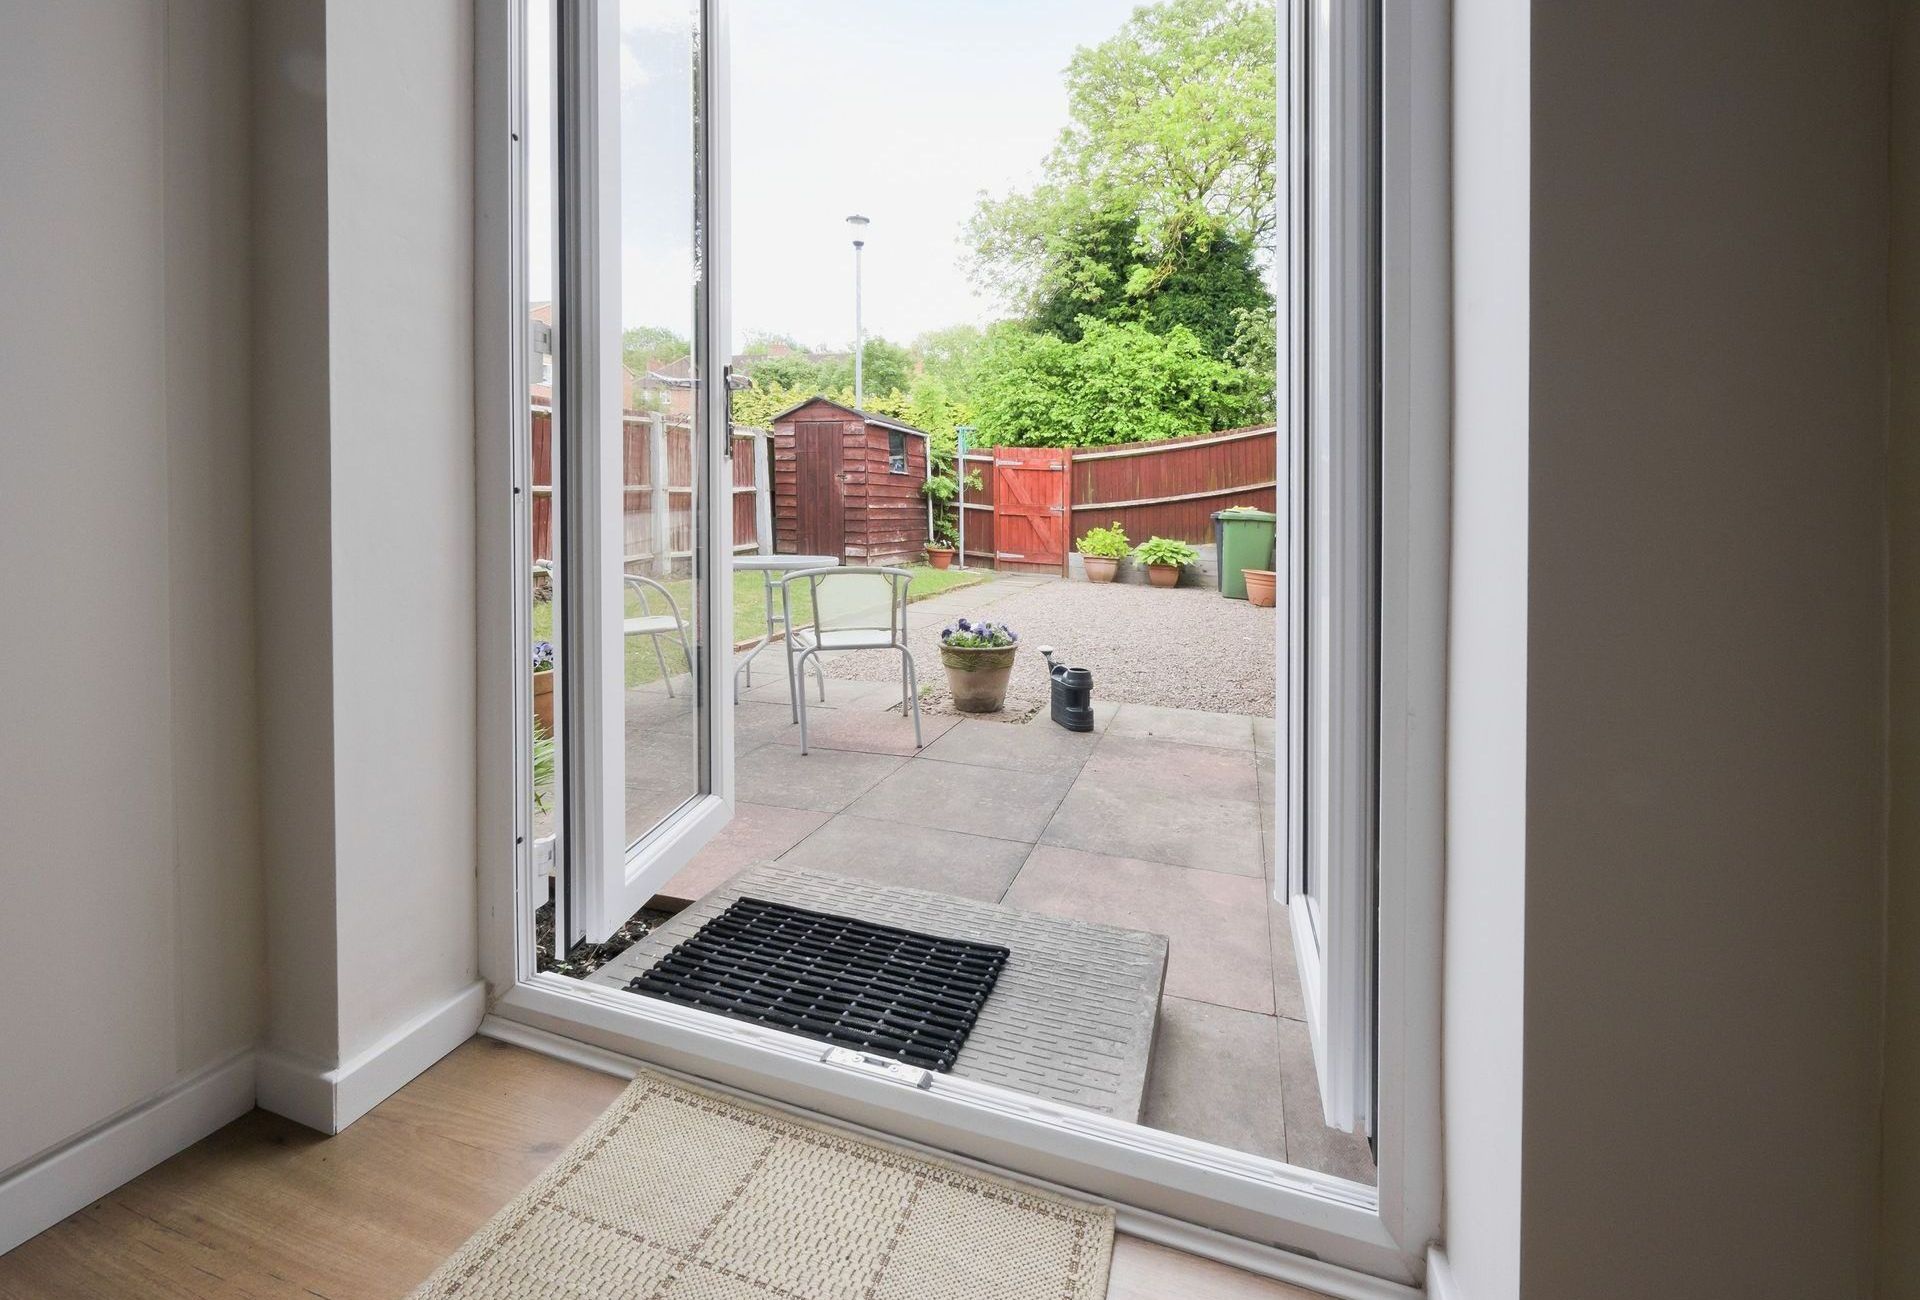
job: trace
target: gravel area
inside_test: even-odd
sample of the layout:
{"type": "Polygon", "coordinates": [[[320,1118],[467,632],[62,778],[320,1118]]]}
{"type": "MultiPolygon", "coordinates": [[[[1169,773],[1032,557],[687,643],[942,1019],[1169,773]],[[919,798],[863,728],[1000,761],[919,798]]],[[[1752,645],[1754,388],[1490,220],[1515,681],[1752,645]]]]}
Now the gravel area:
{"type": "MultiPolygon", "coordinates": [[[[1060,662],[1092,669],[1095,701],[1142,704],[1270,717],[1274,712],[1276,611],[1224,598],[1210,588],[1157,589],[1149,586],[1046,579],[1007,578],[913,604],[909,612],[910,639],[923,690],[923,710],[939,714],[952,711],[938,652],[938,630],[958,616],[983,617],[1010,625],[1022,639],[1003,718],[1020,721],[1045,704],[1048,691],[1039,645],[1052,645],[1060,662]]],[[[899,672],[897,655],[866,652],[825,657],[830,676],[862,680],[886,680],[899,672]]]]}

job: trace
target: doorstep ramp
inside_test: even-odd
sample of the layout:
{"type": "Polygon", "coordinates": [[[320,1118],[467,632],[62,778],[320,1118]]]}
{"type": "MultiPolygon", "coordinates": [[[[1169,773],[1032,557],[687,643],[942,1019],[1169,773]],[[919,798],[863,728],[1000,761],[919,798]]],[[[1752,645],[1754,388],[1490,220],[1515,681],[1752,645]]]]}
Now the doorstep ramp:
{"type": "Polygon", "coordinates": [[[950,1073],[1134,1122],[1140,1118],[1169,945],[1163,936],[1011,909],[997,905],[767,863],[743,872],[682,911],[588,978],[620,990],[743,895],[956,939],[1006,947],[1011,953],[950,1073]]]}

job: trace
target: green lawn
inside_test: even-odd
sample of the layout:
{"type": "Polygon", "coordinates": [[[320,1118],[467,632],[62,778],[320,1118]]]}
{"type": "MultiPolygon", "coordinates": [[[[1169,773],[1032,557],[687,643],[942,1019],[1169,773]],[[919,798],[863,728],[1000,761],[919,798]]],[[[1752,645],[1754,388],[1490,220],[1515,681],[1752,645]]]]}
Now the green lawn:
{"type": "MultiPolygon", "coordinates": [[[[761,636],[765,626],[765,587],[761,573],[741,572],[734,575],[734,633],[736,644],[761,636]]],[[[982,571],[936,570],[924,565],[911,566],[913,576],[909,588],[909,600],[919,600],[953,589],[986,581],[992,574],[982,571]]],[[[626,640],[626,685],[641,685],[659,679],[660,673],[653,651],[652,638],[636,636],[626,640]]],[[[692,620],[692,579],[682,578],[665,581],[683,619],[692,620]]],[[[551,603],[537,601],[533,608],[533,640],[553,640],[551,603]]],[[[661,638],[661,649],[671,672],[685,671],[685,664],[677,646],[668,638],[661,638]]],[[[796,588],[795,621],[804,620],[811,611],[804,588],[796,588]]],[[[630,589],[627,596],[627,614],[634,617],[642,613],[638,597],[630,589]]],[[[649,591],[652,613],[667,612],[656,591],[649,591]]]]}

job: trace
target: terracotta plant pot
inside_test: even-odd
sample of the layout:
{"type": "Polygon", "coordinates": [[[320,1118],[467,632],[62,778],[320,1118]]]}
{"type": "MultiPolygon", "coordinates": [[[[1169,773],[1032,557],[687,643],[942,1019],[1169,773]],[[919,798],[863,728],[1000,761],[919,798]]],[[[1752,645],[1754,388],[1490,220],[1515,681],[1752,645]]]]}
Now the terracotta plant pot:
{"type": "Polygon", "coordinates": [[[1147,566],[1149,579],[1152,586],[1166,588],[1178,586],[1181,574],[1181,566],[1175,565],[1151,564],[1147,566]]]}
{"type": "Polygon", "coordinates": [[[1098,583],[1108,583],[1114,581],[1117,574],[1119,561],[1114,557],[1082,556],[1087,581],[1098,583]]]}
{"type": "Polygon", "coordinates": [[[1242,571],[1244,577],[1248,602],[1254,606],[1270,608],[1276,604],[1276,573],[1272,571],[1246,569],[1242,571]]]}
{"type": "Polygon", "coordinates": [[[549,736],[554,735],[554,669],[533,673],[533,710],[535,718],[549,736]]]}
{"type": "Polygon", "coordinates": [[[954,548],[932,546],[928,545],[924,550],[931,566],[937,570],[944,570],[950,567],[956,553],[954,548]]]}
{"type": "Polygon", "coordinates": [[[1018,647],[965,648],[942,645],[940,652],[956,710],[971,713],[999,712],[1004,706],[1007,687],[1018,647]]]}

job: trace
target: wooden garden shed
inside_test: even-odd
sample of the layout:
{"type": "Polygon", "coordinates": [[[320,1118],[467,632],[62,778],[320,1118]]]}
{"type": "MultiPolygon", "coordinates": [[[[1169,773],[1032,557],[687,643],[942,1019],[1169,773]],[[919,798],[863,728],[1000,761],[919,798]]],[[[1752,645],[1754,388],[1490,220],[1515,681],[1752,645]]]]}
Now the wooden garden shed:
{"type": "Polygon", "coordinates": [[[849,565],[902,565],[922,558],[930,511],[921,487],[929,476],[928,435],[910,424],[815,397],[780,414],[772,419],[773,516],[776,553],[830,555],[849,565]]]}

